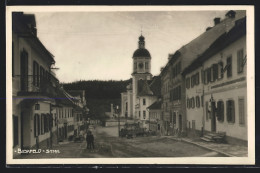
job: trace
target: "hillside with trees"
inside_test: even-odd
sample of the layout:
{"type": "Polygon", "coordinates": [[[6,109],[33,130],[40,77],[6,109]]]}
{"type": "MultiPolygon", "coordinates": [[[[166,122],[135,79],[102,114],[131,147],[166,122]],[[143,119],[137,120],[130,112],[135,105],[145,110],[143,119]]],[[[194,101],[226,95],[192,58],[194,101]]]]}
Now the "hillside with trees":
{"type": "Polygon", "coordinates": [[[66,90],[85,90],[86,99],[87,103],[87,106],[90,110],[89,115],[91,118],[98,119],[105,119],[105,112],[110,112],[110,105],[112,104],[121,106],[121,92],[122,92],[126,91],[126,87],[131,81],[131,79],[128,80],[124,80],[118,81],[112,80],[106,81],[96,80],[82,81],[78,81],[70,83],[63,83],[63,88],[66,90]]]}

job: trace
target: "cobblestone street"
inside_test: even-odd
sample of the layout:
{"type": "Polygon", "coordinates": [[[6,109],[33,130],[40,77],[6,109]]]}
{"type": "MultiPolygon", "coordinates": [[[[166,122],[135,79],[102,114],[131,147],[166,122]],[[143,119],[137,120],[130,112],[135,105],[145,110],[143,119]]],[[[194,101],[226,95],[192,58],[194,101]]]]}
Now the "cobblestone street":
{"type": "MultiPolygon", "coordinates": [[[[215,147],[217,149],[215,145],[220,146],[219,148],[227,149],[229,145],[227,144],[207,144],[201,142],[199,147],[199,143],[192,143],[185,138],[181,140],[177,139],[173,137],[160,137],[156,136],[144,137],[139,137],[131,139],[122,138],[118,138],[118,131],[117,127],[97,127],[93,132],[95,139],[95,149],[93,150],[86,149],[86,142],[64,142],[52,148],[53,150],[57,150],[61,153],[53,153],[29,154],[20,156],[15,158],[23,159],[40,158],[108,158],[114,158],[145,157],[223,157],[232,156],[234,149],[230,151],[232,154],[225,153],[224,151],[211,149],[209,146],[215,147]]],[[[237,156],[246,156],[245,151],[240,148],[236,147],[235,151],[240,151],[237,156]]]]}

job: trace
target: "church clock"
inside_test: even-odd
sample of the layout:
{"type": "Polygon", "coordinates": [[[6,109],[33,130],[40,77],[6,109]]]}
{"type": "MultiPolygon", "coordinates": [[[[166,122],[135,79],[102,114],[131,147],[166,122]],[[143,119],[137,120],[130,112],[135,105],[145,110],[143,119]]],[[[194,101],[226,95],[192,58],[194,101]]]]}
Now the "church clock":
{"type": "Polygon", "coordinates": [[[139,63],[139,65],[138,65],[140,69],[142,69],[144,65],[142,64],[144,63],[139,63]]]}

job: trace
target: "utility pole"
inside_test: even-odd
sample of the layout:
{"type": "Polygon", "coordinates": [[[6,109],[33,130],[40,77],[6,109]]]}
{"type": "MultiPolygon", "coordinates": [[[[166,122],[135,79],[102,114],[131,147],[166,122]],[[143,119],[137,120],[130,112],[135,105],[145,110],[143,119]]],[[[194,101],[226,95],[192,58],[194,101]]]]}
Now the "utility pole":
{"type": "Polygon", "coordinates": [[[119,106],[117,104],[116,108],[116,112],[118,117],[118,134],[120,138],[120,121],[119,110],[119,106]]]}

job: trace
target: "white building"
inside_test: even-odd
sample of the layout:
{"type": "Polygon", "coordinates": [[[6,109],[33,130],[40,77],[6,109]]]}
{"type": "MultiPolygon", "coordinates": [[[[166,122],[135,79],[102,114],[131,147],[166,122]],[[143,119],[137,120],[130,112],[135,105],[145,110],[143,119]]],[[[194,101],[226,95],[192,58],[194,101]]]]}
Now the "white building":
{"type": "Polygon", "coordinates": [[[199,127],[203,127],[206,132],[225,132],[228,141],[232,142],[236,142],[240,141],[244,143],[248,140],[247,131],[247,97],[246,68],[246,17],[244,17],[235,21],[234,27],[220,36],[212,45],[185,70],[186,78],[186,86],[188,85],[189,78],[194,75],[195,86],[190,88],[186,87],[187,102],[187,120],[193,122],[195,130],[199,130],[199,127]],[[196,98],[201,99],[200,103],[205,107],[197,106],[196,102],[196,98]]]}

